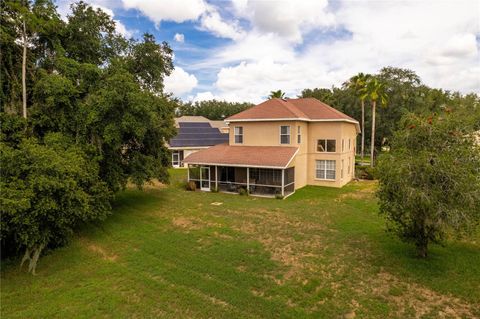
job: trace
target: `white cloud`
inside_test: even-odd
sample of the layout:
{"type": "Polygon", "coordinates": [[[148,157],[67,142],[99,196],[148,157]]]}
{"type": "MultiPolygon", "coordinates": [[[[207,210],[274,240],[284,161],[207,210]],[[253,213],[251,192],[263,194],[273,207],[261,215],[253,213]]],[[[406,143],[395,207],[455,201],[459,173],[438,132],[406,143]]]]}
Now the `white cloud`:
{"type": "Polygon", "coordinates": [[[177,42],[183,43],[185,39],[184,36],[184,34],[176,33],[174,36],[174,40],[177,42]]]}
{"type": "Polygon", "coordinates": [[[303,0],[299,1],[283,0],[270,1],[254,0],[233,0],[234,7],[239,15],[250,20],[254,28],[263,33],[273,33],[277,34],[288,41],[297,42],[302,42],[304,33],[316,27],[327,27],[335,25],[335,16],[328,10],[328,0],[303,0]]]}
{"type": "MultiPolygon", "coordinates": [[[[221,48],[206,61],[201,64],[208,68],[217,68],[217,79],[210,93],[215,96],[229,100],[259,102],[272,90],[280,89],[287,92],[287,96],[294,97],[304,88],[327,87],[340,84],[358,71],[373,73],[385,66],[393,66],[412,69],[422,78],[427,85],[465,92],[475,91],[480,93],[480,81],[479,44],[477,38],[480,33],[479,4],[474,1],[444,1],[360,2],[342,1],[332,17],[321,23],[318,13],[310,15],[304,8],[297,11],[292,5],[300,2],[254,2],[247,0],[239,1],[235,0],[234,4],[239,15],[249,18],[253,27],[247,34],[233,43],[221,48]],[[332,31],[332,25],[336,31],[347,30],[348,36],[327,41],[305,43],[301,51],[295,46],[312,27],[319,32],[332,31]],[[254,12],[260,8],[265,12],[277,12],[269,19],[270,13],[263,16],[268,22],[259,22],[254,12]],[[283,17],[278,9],[267,10],[267,6],[274,7],[283,5],[293,11],[283,17]],[[306,15],[291,26],[282,26],[282,21],[293,21],[299,11],[306,15]]],[[[329,9],[322,6],[324,15],[330,17],[329,9]]]]}
{"type": "Polygon", "coordinates": [[[158,25],[159,25],[161,21],[172,21],[180,23],[191,20],[195,20],[199,18],[202,13],[206,11],[206,3],[202,0],[173,0],[175,1],[167,0],[122,0],[125,9],[136,9],[153,21],[158,25]]]}
{"type": "Polygon", "coordinates": [[[215,7],[208,5],[207,9],[202,15],[200,21],[200,28],[204,30],[209,31],[215,35],[219,37],[228,38],[236,40],[240,39],[244,35],[243,31],[238,25],[238,21],[224,21],[215,7]]]}
{"type": "Polygon", "coordinates": [[[208,91],[204,92],[200,92],[196,94],[196,96],[191,99],[194,102],[198,102],[208,100],[219,99],[217,95],[216,97],[212,92],[208,91]]]}
{"type": "Polygon", "coordinates": [[[175,68],[171,75],[165,78],[164,85],[165,83],[165,91],[173,93],[175,95],[182,95],[189,92],[197,86],[198,82],[196,77],[192,74],[188,73],[179,67],[175,67],[175,68]]]}

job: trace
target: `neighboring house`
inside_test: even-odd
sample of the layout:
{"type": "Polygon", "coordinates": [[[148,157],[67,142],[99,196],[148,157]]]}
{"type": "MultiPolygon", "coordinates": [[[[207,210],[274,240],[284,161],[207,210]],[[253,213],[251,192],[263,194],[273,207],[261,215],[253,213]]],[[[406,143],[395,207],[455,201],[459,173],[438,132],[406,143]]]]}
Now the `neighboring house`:
{"type": "Polygon", "coordinates": [[[189,181],[194,181],[201,190],[219,189],[218,191],[237,192],[242,188],[247,189],[251,195],[276,195],[287,196],[305,185],[315,185],[341,187],[353,179],[354,171],[356,137],[360,130],[358,121],[313,98],[303,99],[272,99],[225,119],[230,128],[228,144],[220,144],[187,156],[184,161],[189,167],[189,181]]]}
{"type": "Polygon", "coordinates": [[[176,168],[184,167],[183,158],[199,150],[208,148],[208,147],[222,143],[228,142],[228,125],[223,121],[212,121],[202,116],[183,116],[175,119],[175,125],[178,131],[177,135],[168,142],[169,148],[172,152],[172,166],[176,168]]]}

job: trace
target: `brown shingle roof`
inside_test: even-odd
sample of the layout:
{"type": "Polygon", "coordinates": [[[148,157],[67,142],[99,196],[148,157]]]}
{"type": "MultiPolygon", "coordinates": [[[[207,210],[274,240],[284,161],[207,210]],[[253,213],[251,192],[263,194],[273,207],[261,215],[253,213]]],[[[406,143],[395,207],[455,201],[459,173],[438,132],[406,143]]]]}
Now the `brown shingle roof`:
{"type": "Polygon", "coordinates": [[[191,164],[217,165],[238,166],[260,167],[277,168],[285,168],[290,162],[296,153],[298,148],[294,147],[268,146],[231,146],[227,144],[221,144],[196,152],[188,156],[184,159],[184,163],[191,164]]]}
{"type": "Polygon", "coordinates": [[[314,98],[285,99],[285,100],[274,98],[257,105],[242,112],[236,114],[226,119],[226,121],[247,120],[276,119],[292,119],[315,120],[345,120],[358,122],[354,119],[326,104],[314,98]]]}

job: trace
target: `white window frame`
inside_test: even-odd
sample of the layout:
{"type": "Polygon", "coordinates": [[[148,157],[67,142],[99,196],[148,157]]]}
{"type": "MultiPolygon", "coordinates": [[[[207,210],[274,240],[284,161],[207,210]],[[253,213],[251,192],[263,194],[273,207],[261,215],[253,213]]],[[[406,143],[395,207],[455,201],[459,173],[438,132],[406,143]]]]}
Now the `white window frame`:
{"type": "Polygon", "coordinates": [[[336,161],[334,160],[316,160],[315,163],[315,179],[318,180],[335,181],[336,179],[336,161]],[[327,178],[327,172],[333,172],[333,179],[329,178],[327,178]],[[328,167],[327,163],[328,164],[332,164],[333,162],[333,169],[328,167]],[[323,171],[323,177],[319,175],[319,171],[320,172],[323,171]]]}
{"type": "Polygon", "coordinates": [[[243,126],[235,126],[234,129],[234,144],[243,144],[243,126]],[[239,137],[240,142],[237,142],[237,137],[239,137]]]}
{"type": "Polygon", "coordinates": [[[288,125],[281,125],[280,128],[280,144],[285,145],[289,145],[291,141],[291,127],[288,125]],[[288,138],[288,143],[282,143],[282,138],[283,136],[287,136],[288,138]],[[288,134],[284,134],[282,133],[282,129],[283,127],[287,127],[288,128],[287,133],[288,131],[288,134]]]}
{"type": "Polygon", "coordinates": [[[301,126],[298,126],[297,129],[297,144],[301,144],[301,126]]]}
{"type": "Polygon", "coordinates": [[[172,152],[172,167],[179,168],[180,166],[181,161],[180,158],[180,151],[176,150],[175,150],[173,151],[172,152]],[[177,161],[174,160],[175,154],[177,157],[177,161]]]}
{"type": "Polygon", "coordinates": [[[342,159],[341,162],[341,179],[345,178],[344,177],[344,159],[342,159]]]}
{"type": "Polygon", "coordinates": [[[337,151],[336,143],[336,139],[317,139],[316,150],[317,153],[336,153],[337,151]],[[335,151],[328,151],[328,146],[327,148],[328,141],[335,141],[335,151]],[[318,142],[323,140],[324,144],[325,151],[319,151],[318,148],[318,142]]]}

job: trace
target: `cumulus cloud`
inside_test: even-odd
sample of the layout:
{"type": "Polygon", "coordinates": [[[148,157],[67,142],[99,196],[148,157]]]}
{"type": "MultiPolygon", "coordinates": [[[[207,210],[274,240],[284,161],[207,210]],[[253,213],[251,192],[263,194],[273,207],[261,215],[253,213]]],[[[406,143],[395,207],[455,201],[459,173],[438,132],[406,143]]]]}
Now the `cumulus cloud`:
{"type": "Polygon", "coordinates": [[[164,82],[165,86],[165,91],[172,93],[177,96],[182,95],[189,92],[197,86],[198,82],[197,78],[192,74],[188,73],[180,67],[176,66],[174,70],[170,76],[166,77],[164,82]]]}
{"type": "Polygon", "coordinates": [[[208,4],[206,11],[202,15],[200,21],[200,29],[208,31],[219,37],[228,38],[236,40],[240,39],[244,35],[243,30],[239,26],[237,21],[224,21],[220,15],[216,7],[208,4]]]}
{"type": "Polygon", "coordinates": [[[185,39],[184,36],[184,34],[176,33],[174,36],[174,40],[177,42],[183,43],[185,39]]]}
{"type": "Polygon", "coordinates": [[[293,11],[285,17],[278,17],[268,22],[259,21],[255,16],[255,10],[268,6],[270,1],[257,3],[248,0],[234,1],[239,15],[245,15],[252,23],[252,28],[244,37],[225,47],[219,48],[210,59],[212,66],[219,61],[227,65],[218,66],[217,79],[213,87],[213,95],[230,100],[244,100],[258,102],[272,90],[282,89],[290,96],[295,96],[304,88],[337,86],[357,72],[376,72],[383,66],[393,66],[412,69],[417,72],[427,85],[465,92],[473,91],[480,92],[479,40],[478,3],[468,1],[434,2],[430,1],[374,2],[341,2],[333,14],[326,6],[322,7],[325,17],[335,16],[322,22],[304,10],[295,11],[292,6],[285,5],[293,11]],[[300,51],[296,45],[305,35],[309,27],[319,31],[343,28],[351,34],[346,37],[325,41],[305,43],[300,51]],[[281,26],[282,19],[292,21],[296,11],[307,14],[293,27],[281,26]]]}
{"type": "Polygon", "coordinates": [[[161,21],[173,21],[179,23],[191,20],[196,20],[206,9],[206,3],[202,0],[177,0],[173,1],[167,0],[157,0],[153,1],[137,0],[121,0],[125,9],[135,9],[140,11],[144,15],[154,22],[159,25],[161,21]]]}
{"type": "Polygon", "coordinates": [[[335,16],[330,11],[328,7],[328,0],[304,0],[300,1],[282,0],[273,1],[251,0],[233,0],[234,7],[239,15],[251,21],[252,25],[260,32],[277,34],[288,41],[298,42],[302,42],[303,34],[317,27],[327,27],[335,25],[335,16]]]}

